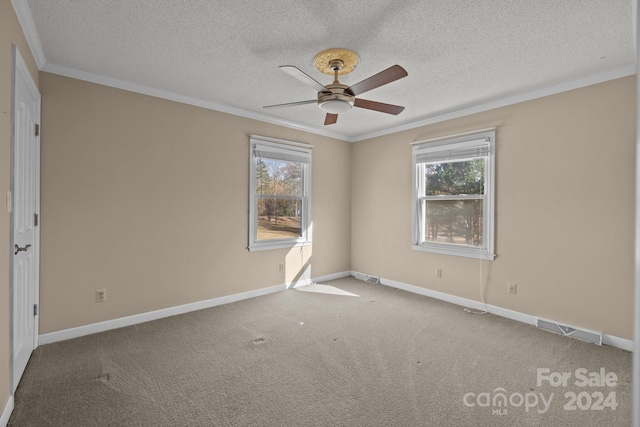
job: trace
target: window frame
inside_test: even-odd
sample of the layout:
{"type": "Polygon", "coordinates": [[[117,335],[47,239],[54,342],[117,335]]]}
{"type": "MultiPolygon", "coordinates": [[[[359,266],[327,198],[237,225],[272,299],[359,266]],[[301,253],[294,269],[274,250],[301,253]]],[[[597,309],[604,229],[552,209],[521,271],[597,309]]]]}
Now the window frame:
{"type": "Polygon", "coordinates": [[[412,147],[412,186],[412,249],[420,251],[489,260],[495,259],[494,247],[495,229],[495,136],[496,128],[490,128],[411,143],[412,147]],[[463,245],[444,242],[434,242],[424,241],[424,228],[426,220],[426,213],[422,210],[423,201],[430,200],[464,200],[467,199],[483,199],[483,246],[477,246],[463,245]],[[485,158],[484,189],[484,195],[426,196],[424,187],[425,183],[424,164],[442,161],[458,161],[471,160],[477,158],[485,158]],[[466,156],[452,159],[451,153],[461,149],[470,150],[483,150],[487,148],[488,153],[479,155],[470,154],[466,156]],[[420,155],[428,155],[430,161],[424,162],[417,160],[420,155]]]}
{"type": "Polygon", "coordinates": [[[254,135],[249,135],[249,234],[248,251],[256,251],[307,246],[311,244],[311,183],[312,153],[313,145],[267,137],[254,135]],[[258,240],[257,235],[258,230],[257,221],[257,209],[258,199],[265,197],[256,193],[256,180],[257,176],[256,161],[258,157],[271,158],[269,154],[274,155],[276,160],[288,160],[287,157],[304,159],[308,159],[306,163],[302,162],[296,162],[301,164],[302,178],[302,196],[278,196],[278,198],[302,200],[302,206],[300,223],[301,229],[301,236],[297,238],[285,239],[258,240]],[[263,155],[255,155],[257,150],[263,155]]]}

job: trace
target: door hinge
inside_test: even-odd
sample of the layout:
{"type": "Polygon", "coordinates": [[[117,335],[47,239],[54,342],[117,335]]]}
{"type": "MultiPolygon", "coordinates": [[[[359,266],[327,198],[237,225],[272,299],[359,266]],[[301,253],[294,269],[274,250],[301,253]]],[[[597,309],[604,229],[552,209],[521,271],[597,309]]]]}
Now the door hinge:
{"type": "Polygon", "coordinates": [[[37,316],[38,314],[38,304],[34,304],[34,316],[37,316]]]}
{"type": "Polygon", "coordinates": [[[39,124],[35,124],[35,136],[39,136],[40,132],[40,126],[39,124]]]}
{"type": "Polygon", "coordinates": [[[34,226],[38,226],[39,224],[39,217],[37,213],[34,213],[34,226]]]}

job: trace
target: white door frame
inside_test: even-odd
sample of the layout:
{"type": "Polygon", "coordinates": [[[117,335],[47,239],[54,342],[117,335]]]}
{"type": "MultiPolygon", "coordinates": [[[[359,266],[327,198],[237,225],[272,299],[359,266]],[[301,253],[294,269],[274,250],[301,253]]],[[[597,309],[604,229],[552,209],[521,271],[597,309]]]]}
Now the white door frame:
{"type": "Polygon", "coordinates": [[[640,21],[640,5],[638,0],[633,0],[633,9],[634,53],[634,61],[636,76],[636,162],[635,167],[636,171],[635,182],[636,187],[635,198],[635,223],[634,227],[635,241],[634,268],[634,301],[633,332],[634,336],[632,358],[632,423],[633,427],[640,427],[640,32],[638,28],[640,21]]]}
{"type": "MultiPolygon", "coordinates": [[[[12,44],[13,70],[12,78],[11,123],[11,159],[10,192],[13,198],[15,187],[15,137],[16,133],[15,126],[15,93],[16,83],[19,79],[24,83],[31,94],[37,101],[36,112],[36,123],[40,124],[41,108],[41,97],[37,87],[17,47],[12,44]]],[[[10,266],[9,270],[10,292],[10,363],[11,395],[15,392],[19,378],[14,378],[14,359],[15,359],[13,338],[15,309],[14,304],[14,279],[13,275],[14,267],[14,209],[11,205],[10,222],[10,266]]],[[[39,277],[40,227],[36,226],[34,232],[34,255],[35,259],[34,304],[39,304],[39,277]]],[[[36,194],[35,207],[35,213],[40,214],[40,138],[39,135],[36,139],[35,166],[35,190],[36,194]]],[[[39,324],[39,314],[34,317],[34,349],[38,347],[39,324]]]]}

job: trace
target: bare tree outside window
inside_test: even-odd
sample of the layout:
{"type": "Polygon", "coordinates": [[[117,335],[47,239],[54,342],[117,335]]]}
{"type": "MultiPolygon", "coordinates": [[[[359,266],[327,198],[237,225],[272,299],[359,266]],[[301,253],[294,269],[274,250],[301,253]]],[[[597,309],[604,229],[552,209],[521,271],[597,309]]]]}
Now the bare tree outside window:
{"type": "Polygon", "coordinates": [[[250,135],[249,166],[249,238],[248,251],[257,251],[307,246],[311,244],[312,233],[311,228],[311,215],[312,145],[255,135],[250,135]]]}
{"type": "Polygon", "coordinates": [[[302,204],[302,165],[296,162],[281,160],[256,158],[256,172],[257,220],[257,240],[264,240],[300,238],[302,230],[301,226],[302,204]]]}
{"type": "Polygon", "coordinates": [[[436,199],[423,199],[423,210],[426,214],[426,218],[424,241],[442,242],[475,246],[483,246],[483,201],[485,177],[484,178],[485,162],[482,157],[470,160],[453,162],[442,162],[425,164],[425,196],[436,196],[436,199]],[[451,196],[479,196],[479,198],[471,198],[457,199],[451,196]],[[447,196],[447,200],[437,200],[437,196],[447,196]]]}
{"type": "Polygon", "coordinates": [[[495,128],[486,129],[411,143],[413,162],[413,214],[412,249],[421,251],[474,258],[493,260],[496,256],[494,251],[495,217],[495,128]]]}

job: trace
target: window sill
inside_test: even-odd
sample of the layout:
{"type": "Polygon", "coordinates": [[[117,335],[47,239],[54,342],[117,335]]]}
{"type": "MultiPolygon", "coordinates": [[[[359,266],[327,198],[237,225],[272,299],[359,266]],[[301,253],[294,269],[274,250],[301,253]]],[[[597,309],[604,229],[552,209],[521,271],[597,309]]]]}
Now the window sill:
{"type": "Polygon", "coordinates": [[[282,242],[274,241],[267,242],[260,242],[251,244],[248,248],[249,252],[268,250],[288,248],[301,247],[310,246],[312,242],[308,241],[280,241],[282,242]]]}
{"type": "Polygon", "coordinates": [[[477,259],[494,260],[495,258],[495,254],[489,252],[484,248],[462,247],[440,243],[442,244],[412,244],[412,250],[427,252],[458,256],[477,259]]]}

